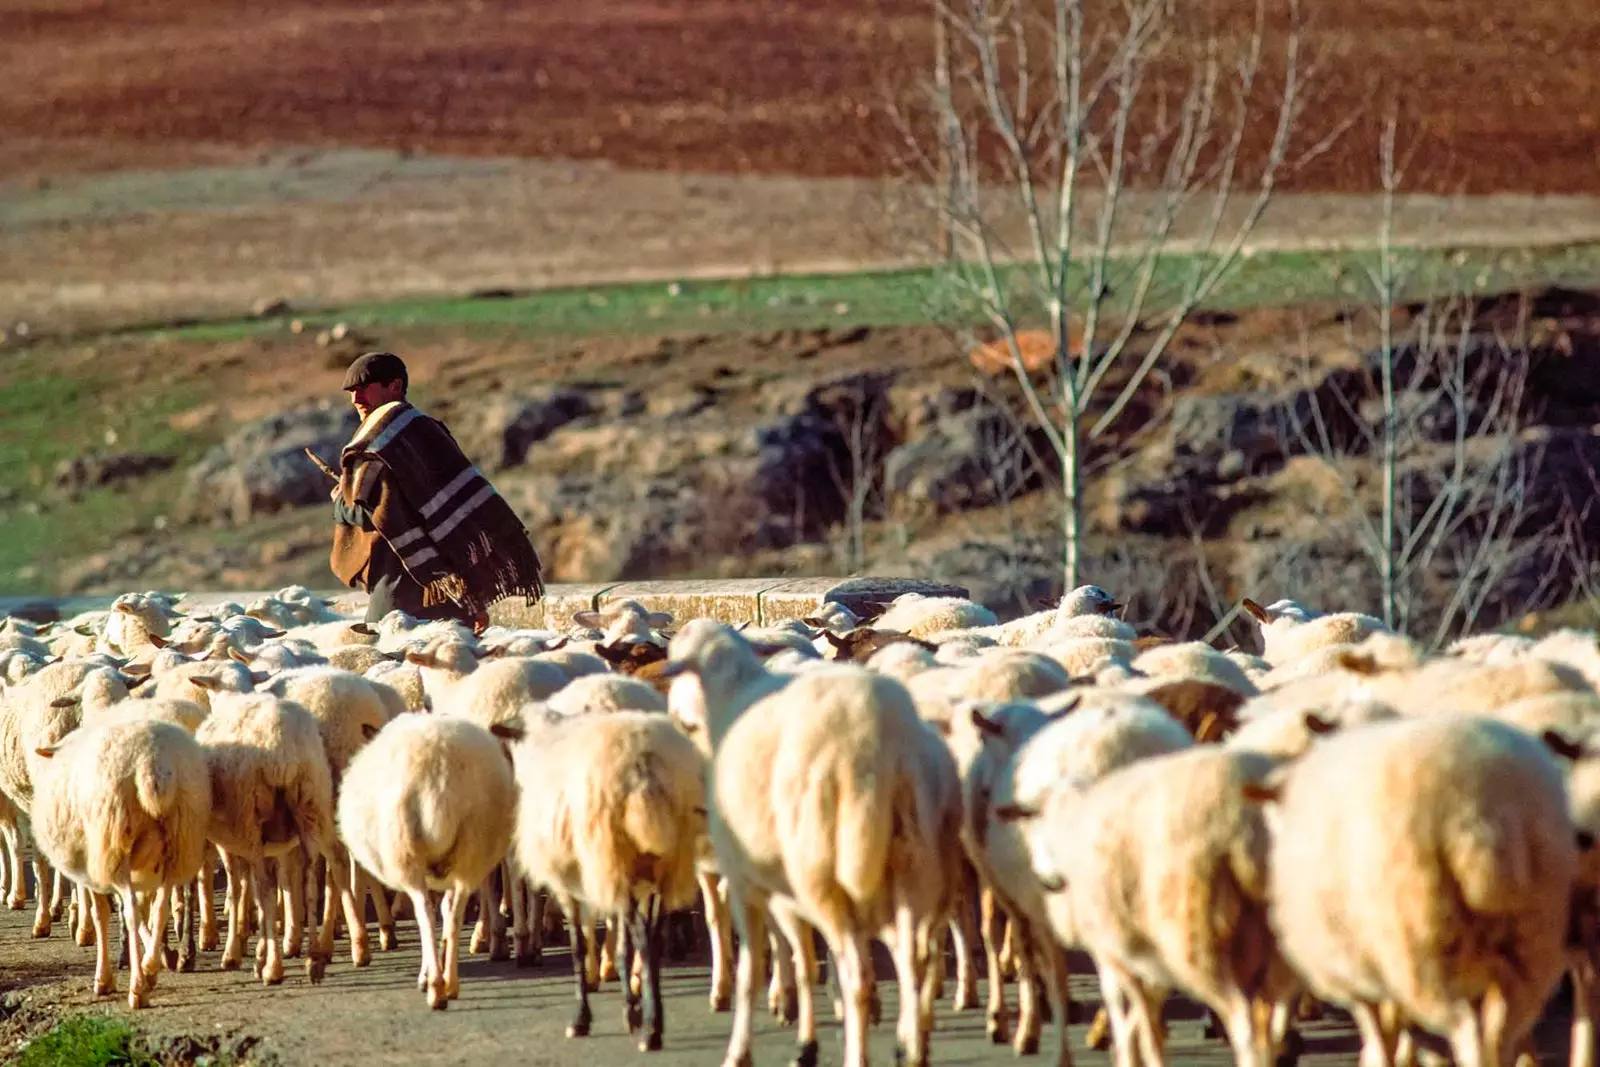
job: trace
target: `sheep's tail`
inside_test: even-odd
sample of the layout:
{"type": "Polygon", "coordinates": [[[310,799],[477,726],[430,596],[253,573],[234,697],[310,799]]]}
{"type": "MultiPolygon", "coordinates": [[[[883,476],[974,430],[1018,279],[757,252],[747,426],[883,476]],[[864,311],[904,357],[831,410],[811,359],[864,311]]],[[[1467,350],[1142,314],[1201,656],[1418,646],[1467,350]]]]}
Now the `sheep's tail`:
{"type": "Polygon", "coordinates": [[[1443,849],[1446,868],[1455,882],[1463,904],[1471,911],[1480,914],[1498,914],[1514,910],[1536,881],[1535,862],[1531,853],[1536,846],[1528,834],[1538,831],[1524,820],[1521,825],[1502,817],[1485,819],[1480,816],[1470,835],[1456,832],[1448,836],[1443,849]]]}
{"type": "Polygon", "coordinates": [[[847,760],[842,775],[831,776],[835,791],[834,850],[834,879],[847,896],[859,907],[865,907],[879,896],[887,872],[890,850],[896,831],[906,832],[911,828],[904,821],[908,814],[915,818],[915,812],[905,812],[895,773],[850,773],[851,767],[847,760]],[[896,787],[887,797],[882,786],[896,787]],[[891,801],[887,811],[882,801],[886,799],[891,801]]]}
{"type": "Polygon", "coordinates": [[[152,818],[160,819],[171,811],[177,803],[179,788],[179,777],[175,768],[166,760],[157,759],[139,760],[135,768],[133,778],[136,799],[140,808],[152,818]]]}
{"type": "Polygon", "coordinates": [[[639,855],[667,859],[677,854],[682,837],[683,821],[690,813],[678,811],[660,757],[653,753],[646,752],[639,755],[626,772],[623,781],[624,797],[621,824],[624,832],[639,855]]]}

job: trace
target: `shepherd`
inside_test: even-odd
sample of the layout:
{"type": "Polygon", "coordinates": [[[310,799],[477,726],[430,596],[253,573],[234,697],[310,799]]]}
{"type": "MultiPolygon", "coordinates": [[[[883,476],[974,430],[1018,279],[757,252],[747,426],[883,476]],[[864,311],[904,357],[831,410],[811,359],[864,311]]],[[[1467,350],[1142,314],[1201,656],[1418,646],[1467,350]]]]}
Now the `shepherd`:
{"type": "Polygon", "coordinates": [[[342,584],[369,592],[366,620],[371,624],[396,608],[420,619],[457,619],[481,634],[488,624],[488,608],[500,599],[521,594],[530,606],[544,595],[540,559],[516,513],[461,450],[445,425],[407,403],[408,373],[404,362],[392,352],[367,352],[351,363],[343,383],[362,422],[341,453],[336,471],[307,449],[308,456],[336,482],[332,492],[335,526],[330,566],[342,584]]]}

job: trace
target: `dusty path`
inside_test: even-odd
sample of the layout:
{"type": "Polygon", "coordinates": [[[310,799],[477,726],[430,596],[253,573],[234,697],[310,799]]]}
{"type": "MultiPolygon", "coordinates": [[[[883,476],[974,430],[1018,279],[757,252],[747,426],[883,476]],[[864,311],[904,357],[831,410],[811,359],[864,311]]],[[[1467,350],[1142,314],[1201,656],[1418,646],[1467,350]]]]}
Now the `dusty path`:
{"type": "MultiPolygon", "coordinates": [[[[162,974],[151,1008],[134,1016],[139,1027],[158,1035],[240,1032],[259,1036],[285,1067],[354,1063],[429,1065],[494,1062],[508,1054],[536,1067],[575,1067],[632,1062],[688,1067],[720,1062],[732,1017],[708,1012],[708,969],[702,959],[668,966],[665,981],[666,1050],[643,1058],[623,1029],[621,998],[613,982],[594,998],[594,1037],[574,1042],[563,1036],[574,1003],[564,948],[552,949],[538,970],[521,970],[480,957],[464,957],[461,999],[443,1013],[429,1012],[414,985],[419,963],[414,925],[401,923],[402,949],[393,953],[376,953],[372,967],[359,971],[338,959],[321,988],[308,985],[295,965],[282,987],[267,990],[245,973],[216,971],[217,953],[202,953],[197,974],[162,974]]],[[[0,912],[0,977],[13,975],[19,962],[26,960],[32,999],[54,1001],[62,1010],[127,1012],[124,1002],[91,997],[92,955],[58,933],[43,943],[29,939],[28,913],[0,912]]],[[[1017,1063],[1009,1048],[994,1048],[985,1038],[982,1011],[951,1013],[945,1003],[937,1011],[932,1058],[940,1066],[1017,1063]]],[[[1210,1067],[1232,1063],[1223,1042],[1202,1037],[1200,1013],[1191,1003],[1169,1003],[1169,1063],[1210,1067]]],[[[1307,1025],[1305,1067],[1355,1064],[1354,1031],[1342,1015],[1331,1013],[1325,1021],[1307,1025]]],[[[766,1012],[764,991],[757,1019],[754,1054],[757,1065],[785,1063],[793,1056],[792,1032],[779,1027],[766,1012]]],[[[884,1022],[872,1030],[871,1053],[875,1063],[893,1063],[894,986],[886,981],[884,1022]]],[[[818,998],[822,1063],[838,1063],[840,1033],[824,994],[818,998]]],[[[1541,1064],[1565,1063],[1560,1023],[1540,1040],[1541,1064]]],[[[1108,1056],[1083,1049],[1084,1026],[1073,1026],[1074,1062],[1090,1066],[1110,1063],[1108,1056]]],[[[1073,995],[1088,1002],[1099,999],[1091,974],[1074,972],[1073,995]]],[[[1044,1053],[1054,1048],[1047,1029],[1044,1053]]]]}

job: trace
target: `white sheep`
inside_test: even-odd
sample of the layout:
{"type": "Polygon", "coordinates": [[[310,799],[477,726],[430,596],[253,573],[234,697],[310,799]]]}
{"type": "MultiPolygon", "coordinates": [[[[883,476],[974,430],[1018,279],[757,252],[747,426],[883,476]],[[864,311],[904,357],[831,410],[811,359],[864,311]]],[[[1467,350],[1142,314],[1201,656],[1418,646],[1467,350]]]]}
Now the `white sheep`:
{"type": "Polygon", "coordinates": [[[1206,746],[1140,760],[1090,782],[1067,779],[1048,792],[1041,809],[999,808],[999,819],[1033,818],[1028,830],[1037,874],[1060,896],[1050,907],[1061,941],[1081,945],[1095,960],[1120,1062],[1132,1062],[1135,1055],[1153,1067],[1164,1063],[1159,1011],[1169,989],[1181,989],[1208,1006],[1225,1022],[1237,1065],[1269,1067],[1285,1034],[1296,980],[1275,946],[1267,918],[1268,834],[1260,807],[1245,800],[1244,787],[1258,785],[1277,762],[1265,755],[1206,746]],[[1256,1015],[1256,1004],[1270,1005],[1274,1027],[1256,1015]]]}
{"type": "Polygon", "coordinates": [[[1397,1019],[1447,1038],[1457,1063],[1469,1067],[1503,1063],[1531,1026],[1564,969],[1569,896],[1578,870],[1576,838],[1559,767],[1542,745],[1515,728],[1485,719],[1437,716],[1362,726],[1330,737],[1275,773],[1251,794],[1266,801],[1271,834],[1270,917],[1281,950],[1317,998],[1345,1006],[1356,1016],[1371,1063],[1390,1061],[1397,1019]]]}
{"type": "Polygon", "coordinates": [[[587,1036],[592,1021],[584,966],[586,926],[578,906],[625,921],[635,950],[643,954],[642,1009],[631,986],[628,990],[626,1023],[630,1032],[645,1027],[640,1051],[662,1048],[660,977],[662,919],[665,913],[689,905],[697,889],[697,864],[705,843],[705,764],[702,755],[667,716],[649,712],[620,711],[596,718],[555,718],[527,723],[527,736],[511,746],[519,792],[515,847],[518,864],[531,883],[547,886],[568,917],[573,937],[573,962],[579,1005],[567,1036],[587,1036]]]}
{"type": "Polygon", "coordinates": [[[650,611],[636,600],[627,597],[607,603],[600,611],[581,611],[573,613],[572,620],[577,626],[603,630],[603,643],[610,645],[621,640],[665,643],[656,632],[672,625],[674,616],[669,612],[650,611]]]}
{"type": "Polygon", "coordinates": [[[1131,662],[1132,670],[1152,677],[1201,679],[1224,686],[1246,697],[1255,696],[1259,690],[1242,668],[1225,655],[1201,641],[1158,645],[1138,653],[1131,662]]]}
{"type": "MultiPolygon", "coordinates": [[[[245,920],[243,884],[248,875],[263,916],[256,964],[265,985],[283,981],[282,957],[277,937],[278,876],[273,862],[297,847],[310,859],[324,858],[351,931],[362,925],[345,874],[335,854],[333,783],[317,719],[299,705],[269,695],[215,692],[210,714],[195,735],[205,752],[212,783],[213,807],[208,837],[224,852],[230,882],[236,887],[222,963],[224,970],[238,967],[242,958],[245,920]]],[[[307,961],[307,975],[314,982],[320,981],[332,954],[332,924],[323,923],[307,961]]]]}
{"type": "Polygon", "coordinates": [[[420,930],[423,963],[417,986],[426,991],[430,1007],[443,1010],[459,991],[459,935],[468,895],[481,885],[507,854],[515,819],[515,783],[501,746],[490,731],[465,720],[434,716],[405,715],[392,720],[349,762],[337,807],[338,833],[357,862],[386,885],[409,895],[420,930]],[[430,889],[445,891],[440,918],[445,947],[442,965],[428,895],[430,889]]]}
{"type": "Polygon", "coordinates": [[[959,597],[938,597],[910,592],[897,596],[888,609],[872,623],[875,629],[892,630],[918,637],[945,631],[994,626],[999,622],[993,611],[968,599],[959,597]]]}
{"type": "Polygon", "coordinates": [[[1319,614],[1292,600],[1283,599],[1265,607],[1246,597],[1241,606],[1260,624],[1263,647],[1262,657],[1275,666],[1291,662],[1327,645],[1357,643],[1372,633],[1392,632],[1389,627],[1374,616],[1353,612],[1319,614]]]}
{"type": "Polygon", "coordinates": [[[128,1001],[131,1008],[144,1007],[163,962],[156,938],[148,938],[139,893],[153,896],[152,930],[165,930],[174,890],[193,878],[200,867],[210,815],[211,793],[204,756],[187,730],[172,724],[138,717],[75,730],[54,744],[40,746],[29,756],[35,791],[31,817],[35,841],[54,865],[92,892],[96,934],[96,995],[115,992],[105,894],[116,892],[122,904],[123,929],[129,941],[131,978],[128,1001]]]}
{"type": "MultiPolygon", "coordinates": [[[[769,899],[792,907],[797,916],[820,931],[834,953],[844,1003],[846,1065],[864,1064],[868,999],[866,940],[876,932],[892,948],[901,989],[898,1040],[906,1061],[925,1063],[933,984],[924,985],[929,937],[944,924],[959,876],[960,791],[954,761],[938,736],[919,719],[908,692],[898,682],[858,667],[835,666],[796,675],[774,693],[750,704],[751,680],[760,670],[753,648],[727,627],[683,628],[671,643],[671,660],[678,670],[693,670],[701,681],[714,757],[709,777],[710,831],[719,869],[728,883],[730,908],[742,936],[736,1011],[727,1060],[747,1062],[755,991],[753,946],[761,940],[763,912],[769,899]]],[[[807,980],[800,982],[800,1055],[815,1057],[815,1023],[807,980]]]]}
{"type": "Polygon", "coordinates": [[[567,684],[570,676],[556,664],[518,657],[481,659],[478,649],[460,642],[448,640],[438,642],[427,652],[407,651],[406,661],[420,669],[429,705],[437,712],[467,718],[486,728],[494,724],[511,721],[526,702],[546,700],[567,684]]]}
{"type": "MultiPolygon", "coordinates": [[[[1121,607],[1110,594],[1097,585],[1083,585],[1064,594],[1056,607],[1024,616],[1006,623],[961,623],[967,632],[992,639],[1000,645],[1010,647],[1030,647],[1039,643],[1081,637],[1100,637],[1131,640],[1136,636],[1135,628],[1109,614],[1121,607]]],[[[947,635],[934,634],[936,640],[947,635]]]]}
{"type": "Polygon", "coordinates": [[[597,674],[577,677],[545,700],[546,707],[563,716],[626,711],[666,712],[668,708],[666,697],[649,684],[623,675],[597,674]]]}

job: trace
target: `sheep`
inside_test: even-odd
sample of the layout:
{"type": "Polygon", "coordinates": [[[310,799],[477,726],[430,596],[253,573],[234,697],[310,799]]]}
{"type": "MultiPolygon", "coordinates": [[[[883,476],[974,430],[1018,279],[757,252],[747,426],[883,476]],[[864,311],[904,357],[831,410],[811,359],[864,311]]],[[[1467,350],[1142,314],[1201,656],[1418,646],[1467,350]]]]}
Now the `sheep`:
{"type": "Polygon", "coordinates": [[[1431,713],[1435,709],[1446,709],[1465,714],[1491,714],[1495,709],[1528,697],[1563,692],[1593,694],[1593,690],[1580,671],[1563,663],[1529,658],[1508,663],[1477,665],[1449,659],[1432,660],[1415,671],[1378,674],[1363,681],[1351,691],[1356,697],[1384,702],[1403,712],[1431,713]]]}
{"type": "MultiPolygon", "coordinates": [[[[292,849],[301,847],[309,858],[323,857],[352,932],[362,926],[350,888],[334,851],[334,807],[332,777],[318,722],[303,706],[270,695],[215,692],[210,715],[196,733],[210,770],[214,803],[208,836],[225,854],[230,880],[240,891],[234,895],[222,968],[237,969],[242,958],[244,931],[244,876],[249,874],[263,916],[256,965],[263,984],[278,985],[283,979],[283,964],[277,937],[277,874],[273,862],[292,849]]],[[[305,965],[311,982],[320,982],[332,954],[332,924],[323,923],[305,965]]]]}
{"type": "MultiPolygon", "coordinates": [[[[94,664],[65,662],[48,665],[19,686],[9,689],[0,701],[0,791],[6,794],[25,817],[32,811],[33,789],[28,753],[52,745],[81,724],[81,702],[72,698],[90,675],[103,676],[105,689],[112,697],[123,698],[128,694],[119,674],[94,664]]],[[[51,884],[49,862],[37,853],[34,858],[35,881],[39,891],[33,934],[36,939],[50,936],[53,902],[45,888],[51,884]]]]}
{"type": "MultiPolygon", "coordinates": [[[[754,699],[761,670],[751,647],[727,627],[683,628],[671,643],[672,663],[699,676],[714,756],[708,779],[709,828],[719,868],[727,882],[730,908],[742,937],[736,1010],[727,1061],[747,1063],[755,989],[754,954],[768,900],[778,903],[774,915],[804,959],[810,948],[788,923],[794,917],[820,930],[833,952],[844,1002],[846,1065],[864,1064],[867,1002],[866,940],[875,930],[892,949],[901,986],[898,1040],[905,1061],[924,1064],[932,994],[925,949],[932,930],[942,928],[959,876],[960,783],[949,750],[920,719],[903,685],[858,667],[835,666],[796,675],[774,693],[754,699]]],[[[810,1009],[809,968],[803,966],[799,992],[801,1062],[815,1061],[815,1015],[810,1009]]]]}
{"type": "Polygon", "coordinates": [[[1120,1061],[1132,1062],[1136,1044],[1140,1059],[1154,1067],[1164,1062],[1158,1019],[1168,989],[1182,988],[1224,1019],[1237,1064],[1269,1067],[1287,1026],[1289,1001],[1297,986],[1294,976],[1276,949],[1266,915],[1268,832],[1260,808],[1245,799],[1244,787],[1258,785],[1276,764],[1262,754],[1206,747],[1150,757],[1088,782],[1067,779],[1048,793],[1041,808],[1001,807],[995,813],[1000,820],[1034,819],[1028,831],[1036,871],[1046,886],[1060,885],[1062,900],[1052,902],[1052,917],[1068,919],[1056,932],[1063,942],[1080,944],[1095,959],[1120,1061]],[[1256,1003],[1270,1004],[1276,1029],[1255,1014],[1256,1003]]]}
{"type": "Polygon", "coordinates": [[[863,620],[845,605],[835,601],[824,601],[817,609],[799,621],[815,629],[825,629],[843,632],[856,628],[863,620]]]}
{"type": "Polygon", "coordinates": [[[1362,1032],[1365,1060],[1389,1062],[1397,1017],[1448,1039],[1458,1065],[1498,1065],[1525,1035],[1564,970],[1569,897],[1578,868],[1578,855],[1560,768],[1540,743],[1506,724],[1472,717],[1436,716],[1368,725],[1328,738],[1245,793],[1264,802],[1272,840],[1269,878],[1270,922],[1283,953],[1317,998],[1350,1008],[1362,1032]]]}
{"type": "Polygon", "coordinates": [[[579,905],[626,921],[633,949],[643,954],[642,988],[637,996],[629,985],[625,1018],[630,1033],[645,1028],[640,1051],[661,1049],[663,1026],[660,987],[661,915],[689,905],[697,889],[696,867],[705,841],[705,763],[699,751],[668,717],[650,712],[622,711],[596,719],[560,719],[528,724],[526,737],[510,746],[519,788],[514,855],[530,882],[547,886],[568,917],[573,937],[573,960],[578,1006],[567,1036],[587,1036],[592,1022],[584,965],[586,923],[580,918],[579,905]]]}
{"type": "Polygon", "coordinates": [[[470,718],[486,728],[497,722],[509,722],[527,701],[546,699],[568,684],[569,675],[555,664],[530,658],[499,658],[480,660],[478,652],[470,646],[454,641],[441,641],[428,652],[406,652],[406,661],[420,669],[429,704],[436,712],[470,718]]]}
{"type": "Polygon", "coordinates": [[[1352,612],[1324,615],[1315,613],[1294,601],[1285,599],[1264,607],[1246,597],[1241,605],[1260,624],[1263,647],[1262,657],[1275,666],[1294,661],[1324,646],[1335,644],[1353,644],[1373,633],[1392,632],[1389,626],[1373,616],[1352,612]]]}
{"type": "Polygon", "coordinates": [[[581,611],[573,613],[572,622],[578,626],[603,630],[603,643],[614,644],[623,639],[660,644],[665,642],[654,632],[673,625],[673,615],[669,612],[651,612],[635,599],[625,598],[609,603],[600,611],[581,611]]]}
{"type": "MultiPolygon", "coordinates": [[[[981,734],[981,747],[965,778],[966,838],[982,873],[1012,922],[1020,945],[1035,944],[1043,957],[1057,1021],[1059,1063],[1067,1063],[1065,962],[1057,943],[1042,936],[1044,931],[1069,929],[1034,870],[1029,826],[996,817],[999,807],[1038,808],[1054,785],[1068,779],[1090,782],[1139,759],[1179,751],[1194,745],[1189,733],[1162,706],[1136,695],[1079,688],[1029,710],[1011,704],[1006,715],[992,718],[981,710],[969,717],[981,734]]],[[[1020,1007],[1016,1046],[1021,1052],[1037,1047],[1039,1023],[1031,976],[1031,954],[1025,950],[1018,955],[1020,1007]]],[[[994,978],[999,965],[993,920],[986,922],[985,937],[991,975],[989,1022],[991,1036],[1005,1034],[1004,996],[994,978]]]]}
{"type": "Polygon", "coordinates": [[[352,644],[329,650],[326,656],[329,666],[359,674],[363,674],[381,664],[398,662],[389,654],[383,652],[372,645],[352,644]]]}
{"type": "Polygon", "coordinates": [[[1084,637],[1039,642],[1034,646],[1038,651],[1056,661],[1075,679],[1091,677],[1108,667],[1120,665],[1129,668],[1139,652],[1133,643],[1118,638],[1084,637]]]}
{"type": "Polygon", "coordinates": [[[882,647],[868,657],[864,664],[866,668],[895,678],[904,683],[917,674],[935,667],[936,663],[935,655],[920,644],[907,642],[897,642],[882,647]]]}
{"type": "Polygon", "coordinates": [[[1400,715],[1392,708],[1380,702],[1348,700],[1322,704],[1312,709],[1297,705],[1286,706],[1273,711],[1256,714],[1223,742],[1231,749],[1252,751],[1284,760],[1294,759],[1304,754],[1320,737],[1367,723],[1393,720],[1400,715]]]}
{"type": "MultiPolygon", "coordinates": [[[[878,627],[857,627],[840,635],[828,629],[822,632],[821,639],[832,653],[831,658],[838,661],[863,662],[882,649],[898,644],[907,644],[923,649],[931,654],[939,650],[937,645],[902,632],[878,627]]],[[[752,639],[747,632],[746,639],[752,639]]]]}
{"type": "MultiPolygon", "coordinates": [[[[1006,623],[964,623],[967,632],[989,638],[1005,647],[1030,647],[1040,642],[1079,637],[1101,637],[1132,640],[1136,634],[1134,628],[1108,614],[1121,607],[1108,592],[1096,585],[1084,585],[1065,593],[1056,607],[1024,616],[1006,623]]],[[[952,626],[946,629],[954,631],[958,627],[952,626]]],[[[936,638],[948,635],[936,633],[936,638]]]]}
{"type": "Polygon", "coordinates": [[[549,649],[527,657],[528,661],[557,667],[569,679],[583,675],[608,673],[609,664],[601,657],[588,649],[577,644],[569,644],[562,647],[549,649]]]}
{"type": "Polygon", "coordinates": [[[374,665],[363,672],[363,676],[386,685],[400,695],[408,711],[421,712],[427,709],[426,693],[421,672],[416,666],[402,662],[388,661],[374,665]]]}
{"type": "Polygon", "coordinates": [[[667,699],[649,684],[624,676],[605,674],[584,676],[573,680],[545,701],[547,709],[562,715],[572,715],[626,711],[667,712],[667,699]]]}
{"type": "Polygon", "coordinates": [[[426,992],[429,1007],[441,1011],[459,994],[459,934],[468,894],[483,883],[508,852],[515,819],[515,786],[511,768],[494,733],[465,720],[431,716],[399,716],[383,727],[349,762],[337,807],[338,833],[355,860],[382,883],[409,896],[419,926],[423,960],[417,988],[426,992]],[[445,891],[441,918],[445,948],[442,964],[427,891],[445,891]]]}
{"type": "Polygon", "coordinates": [[[104,629],[99,638],[98,650],[124,656],[132,655],[151,644],[151,638],[165,638],[171,628],[171,620],[175,614],[170,604],[148,594],[126,593],[117,597],[114,601],[104,629]]]}
{"type": "Polygon", "coordinates": [[[180,699],[210,708],[210,694],[216,691],[249,692],[269,679],[266,672],[250,670],[247,666],[231,660],[200,660],[176,665],[156,676],[152,685],[147,687],[151,697],[159,699],[180,699]]]}
{"type": "Polygon", "coordinates": [[[896,598],[885,612],[874,621],[875,628],[902,632],[914,637],[924,637],[944,631],[997,626],[998,620],[993,611],[968,599],[957,597],[932,597],[912,592],[903,594],[896,598]]]}
{"type": "MultiPolygon", "coordinates": [[[[392,719],[405,714],[408,709],[399,694],[386,685],[347,671],[314,667],[285,672],[257,690],[294,703],[308,711],[317,721],[327,757],[335,798],[341,794],[344,772],[357,753],[392,719]]],[[[387,951],[396,945],[393,919],[384,896],[375,893],[380,933],[380,946],[387,951]]],[[[370,950],[364,922],[350,931],[352,962],[359,968],[370,962],[370,950]]],[[[300,936],[299,894],[290,897],[289,924],[285,940],[294,956],[300,936]]],[[[351,867],[349,874],[358,909],[364,915],[367,886],[359,868],[351,867]]],[[[326,899],[323,922],[333,924],[335,898],[330,891],[326,899]]],[[[336,843],[335,854],[342,852],[336,843]]]]}
{"type": "Polygon", "coordinates": [[[1380,632],[1371,634],[1354,644],[1337,643],[1318,648],[1295,660],[1269,669],[1257,682],[1260,692],[1274,691],[1301,680],[1340,673],[1369,675],[1378,673],[1414,670],[1430,660],[1427,652],[1419,643],[1403,635],[1380,632]]]}
{"type": "Polygon", "coordinates": [[[995,655],[988,655],[967,666],[934,668],[915,675],[905,684],[915,703],[919,714],[926,722],[949,724],[957,702],[965,700],[1005,701],[1049,695],[1068,688],[1072,682],[1069,675],[1057,662],[1045,656],[1020,650],[1002,649],[995,655]]]}
{"type": "Polygon", "coordinates": [[[0,894],[6,898],[6,906],[12,910],[22,910],[26,904],[26,880],[23,867],[19,822],[20,812],[15,803],[4,793],[0,791],[0,894]]]}
{"type": "Polygon", "coordinates": [[[1519,634],[1488,633],[1464,636],[1453,641],[1443,651],[1443,655],[1474,663],[1497,663],[1506,662],[1523,656],[1530,652],[1538,643],[1535,639],[1519,634]]]}
{"type": "Polygon", "coordinates": [[[1570,666],[1582,674],[1592,687],[1600,689],[1600,639],[1594,632],[1567,628],[1555,631],[1539,639],[1527,653],[1533,657],[1570,666]]]}
{"type": "Polygon", "coordinates": [[[1245,697],[1255,696],[1259,691],[1240,666],[1205,643],[1196,641],[1158,646],[1141,652],[1130,662],[1133,669],[1148,676],[1207,680],[1226,687],[1245,697]]]}
{"type": "Polygon", "coordinates": [[[156,938],[148,938],[139,893],[154,894],[150,930],[164,931],[174,889],[191,879],[200,868],[210,816],[211,794],[205,759],[194,739],[183,727],[138,717],[75,730],[53,744],[40,745],[29,754],[35,793],[31,816],[35,840],[53,865],[92,892],[96,934],[96,995],[114,993],[106,894],[116,891],[122,906],[123,929],[129,941],[131,978],[128,1000],[131,1009],[145,1006],[163,962],[156,938]]]}
{"type": "Polygon", "coordinates": [[[1247,698],[1233,687],[1211,680],[1196,678],[1158,678],[1130,680],[1122,685],[1126,691],[1139,694],[1163,707],[1199,742],[1217,741],[1234,732],[1239,727],[1239,710],[1247,698]]]}

